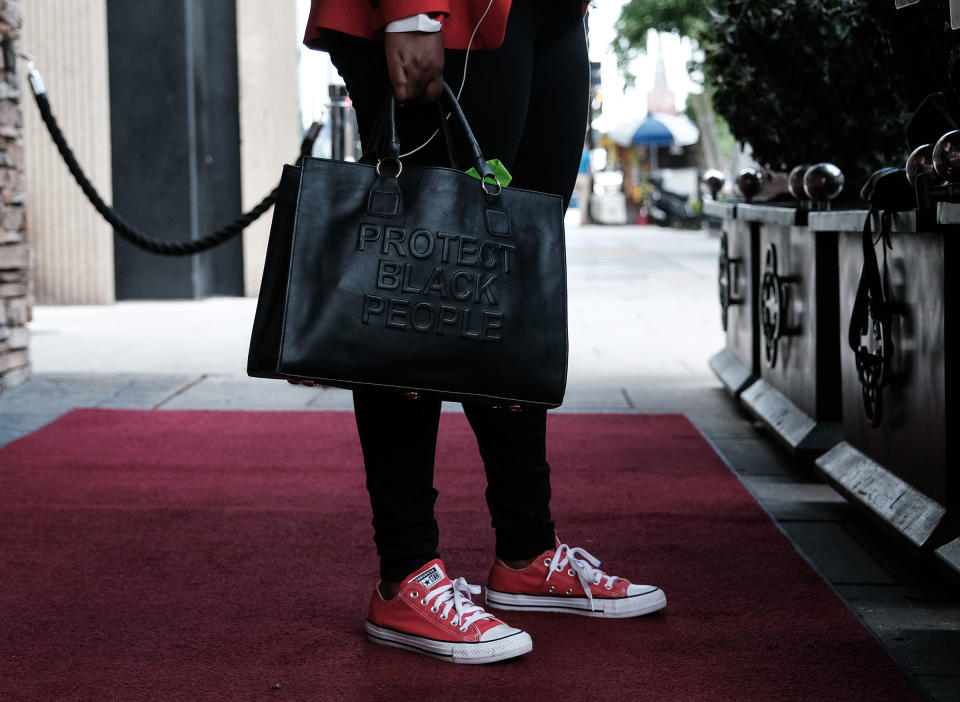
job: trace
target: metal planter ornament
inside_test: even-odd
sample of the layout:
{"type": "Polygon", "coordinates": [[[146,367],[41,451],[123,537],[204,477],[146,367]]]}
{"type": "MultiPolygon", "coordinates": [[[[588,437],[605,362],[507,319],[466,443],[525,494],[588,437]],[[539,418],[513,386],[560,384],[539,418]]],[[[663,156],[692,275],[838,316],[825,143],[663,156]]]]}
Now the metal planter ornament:
{"type": "Polygon", "coordinates": [[[718,288],[721,311],[721,321],[723,332],[728,330],[728,311],[731,306],[743,304],[743,300],[734,293],[736,277],[735,269],[742,259],[729,256],[729,242],[727,232],[723,231],[720,238],[720,251],[718,263],[718,288]]]}
{"type": "Polygon", "coordinates": [[[861,329],[861,345],[855,355],[857,372],[861,385],[864,412],[873,427],[879,426],[883,415],[883,388],[888,382],[890,358],[892,354],[889,316],[883,313],[874,316],[874,300],[868,306],[868,315],[864,325],[861,329]]]}
{"type": "Polygon", "coordinates": [[[701,179],[702,184],[710,195],[712,200],[716,200],[717,196],[724,186],[725,180],[723,172],[716,169],[708,169],[703,172],[701,179]]]}
{"type": "Polygon", "coordinates": [[[775,367],[778,359],[779,342],[784,337],[793,335],[793,331],[786,326],[790,301],[790,283],[795,281],[795,277],[779,275],[777,249],[772,241],[767,248],[764,259],[764,269],[759,292],[760,327],[764,342],[764,356],[770,368],[775,367]]]}
{"type": "Polygon", "coordinates": [[[940,184],[944,181],[936,172],[933,156],[934,144],[925,144],[916,148],[907,159],[905,166],[905,172],[908,182],[912,185],[916,186],[918,176],[925,175],[931,179],[931,184],[940,184]]]}
{"type": "Polygon", "coordinates": [[[813,165],[806,169],[803,178],[803,190],[808,197],[822,208],[826,208],[829,202],[839,196],[843,189],[845,182],[844,174],[837,166],[831,163],[824,162],[813,165]]]}
{"type": "Polygon", "coordinates": [[[808,165],[804,164],[795,167],[791,170],[788,176],[788,181],[787,188],[789,193],[796,199],[800,201],[804,201],[808,199],[803,186],[803,181],[808,165]]]}
{"type": "Polygon", "coordinates": [[[917,205],[917,227],[923,231],[936,227],[936,203],[941,202],[960,203],[960,130],[953,130],[945,134],[932,146],[928,144],[917,148],[908,158],[905,167],[907,178],[915,188],[917,205]]]}
{"type": "Polygon", "coordinates": [[[741,170],[735,181],[736,187],[747,202],[749,202],[760,192],[763,182],[763,172],[756,168],[749,167],[741,170]]]}
{"type": "Polygon", "coordinates": [[[960,130],[953,130],[943,135],[934,146],[932,153],[933,166],[938,176],[949,182],[960,182],[960,130]]]}

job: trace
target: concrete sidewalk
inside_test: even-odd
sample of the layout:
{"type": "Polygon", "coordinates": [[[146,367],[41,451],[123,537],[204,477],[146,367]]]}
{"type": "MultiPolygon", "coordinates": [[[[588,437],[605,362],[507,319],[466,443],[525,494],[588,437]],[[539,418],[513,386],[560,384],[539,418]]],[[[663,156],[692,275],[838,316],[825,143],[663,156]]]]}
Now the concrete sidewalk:
{"type": "MultiPolygon", "coordinates": [[[[568,233],[571,356],[568,392],[561,412],[681,412],[702,431],[810,563],[834,588],[931,700],[960,700],[960,596],[933,571],[892,542],[879,528],[864,520],[838,493],[816,479],[810,466],[796,465],[733,404],[707,368],[707,358],[723,346],[716,286],[717,241],[700,232],[673,231],[651,227],[570,227],[568,233]]],[[[350,393],[334,389],[313,389],[245,377],[244,367],[255,300],[215,297],[202,301],[126,302],[106,307],[40,307],[36,311],[31,348],[34,378],[0,397],[0,446],[76,407],[297,410],[351,409],[350,393]]],[[[447,411],[458,411],[459,405],[447,404],[447,411]]]]}

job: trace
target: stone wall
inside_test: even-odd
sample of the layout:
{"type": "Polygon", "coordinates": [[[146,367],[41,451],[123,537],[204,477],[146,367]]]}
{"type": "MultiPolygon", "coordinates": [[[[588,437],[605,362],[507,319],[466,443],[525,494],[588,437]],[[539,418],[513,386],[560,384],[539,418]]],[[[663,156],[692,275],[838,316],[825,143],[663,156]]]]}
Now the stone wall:
{"type": "Polygon", "coordinates": [[[33,299],[32,278],[32,252],[25,239],[24,149],[22,144],[23,118],[21,96],[17,79],[17,49],[22,21],[20,0],[0,0],[0,113],[0,392],[18,384],[27,378],[29,371],[27,346],[29,335],[26,325],[31,319],[33,299]]]}

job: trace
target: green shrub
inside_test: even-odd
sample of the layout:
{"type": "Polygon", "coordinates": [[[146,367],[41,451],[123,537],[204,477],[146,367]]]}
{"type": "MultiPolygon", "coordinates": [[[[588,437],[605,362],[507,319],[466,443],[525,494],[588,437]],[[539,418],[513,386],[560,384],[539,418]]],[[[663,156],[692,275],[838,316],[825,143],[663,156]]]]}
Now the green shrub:
{"type": "Polygon", "coordinates": [[[901,165],[908,152],[904,131],[911,112],[927,93],[947,87],[947,41],[944,35],[947,6],[896,10],[893,0],[781,0],[777,2],[716,2],[707,34],[700,42],[705,52],[705,76],[715,85],[715,109],[726,118],[735,137],[750,143],[757,161],[781,171],[801,163],[832,161],[841,167],[851,185],[858,186],[874,170],[884,165],[901,165]]]}
{"type": "Polygon", "coordinates": [[[704,51],[702,69],[717,112],[726,119],[735,138],[752,146],[755,159],[769,168],[785,170],[802,163],[834,161],[847,176],[847,193],[853,196],[870,173],[885,165],[901,165],[909,152],[904,129],[913,110],[929,92],[960,90],[956,69],[960,32],[949,31],[947,0],[933,0],[897,11],[894,0],[715,0],[698,6],[679,0],[633,0],[625,6],[619,22],[618,54],[629,46],[641,46],[645,22],[650,28],[688,31],[704,51]],[[684,14],[700,12],[700,21],[681,20],[684,14]]]}

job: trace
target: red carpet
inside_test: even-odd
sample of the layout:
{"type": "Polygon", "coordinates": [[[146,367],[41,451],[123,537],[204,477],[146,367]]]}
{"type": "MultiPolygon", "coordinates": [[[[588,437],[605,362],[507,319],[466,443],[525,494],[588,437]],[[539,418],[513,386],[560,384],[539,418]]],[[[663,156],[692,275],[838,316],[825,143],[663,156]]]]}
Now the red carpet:
{"type": "MultiPolygon", "coordinates": [[[[918,694],[859,623],[799,555],[683,416],[551,415],[550,454],[554,472],[554,510],[562,538],[595,554],[610,571],[664,587],[669,599],[666,612],[635,620],[603,620],[548,614],[516,613],[507,620],[531,632],[535,651],[519,661],[489,666],[456,666],[367,643],[360,633],[377,567],[352,414],[77,410],[0,451],[0,700],[419,700],[459,699],[674,700],[907,700],[918,694]]],[[[451,572],[483,585],[494,543],[483,498],[482,471],[472,436],[462,415],[443,415],[437,474],[443,555],[451,572]]]]}

